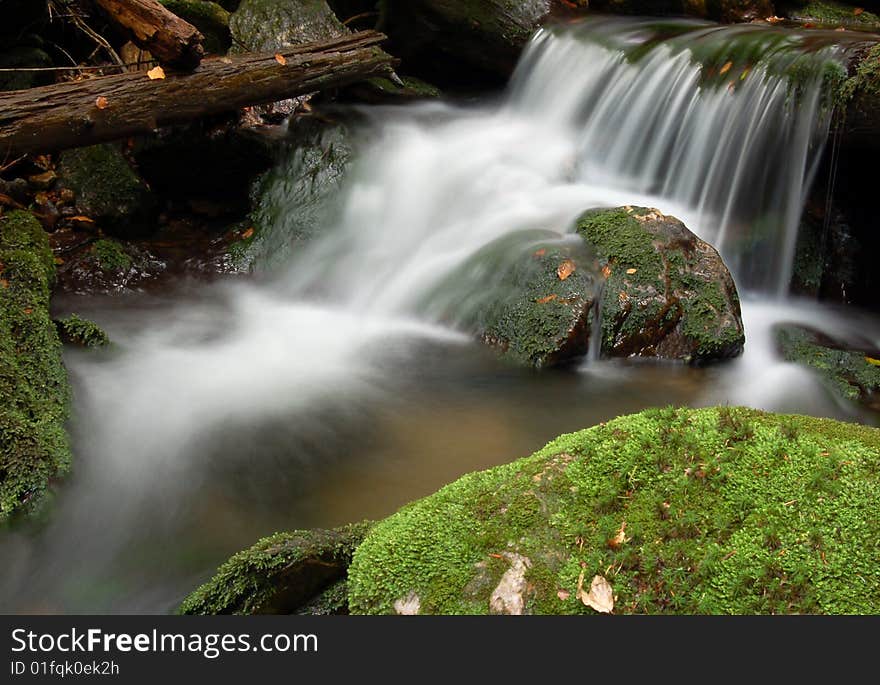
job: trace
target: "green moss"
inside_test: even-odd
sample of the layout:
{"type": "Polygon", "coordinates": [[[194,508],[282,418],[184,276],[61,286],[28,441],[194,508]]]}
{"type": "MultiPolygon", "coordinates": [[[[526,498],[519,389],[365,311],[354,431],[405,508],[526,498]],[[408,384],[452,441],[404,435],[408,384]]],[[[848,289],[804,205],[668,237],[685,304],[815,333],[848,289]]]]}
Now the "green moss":
{"type": "Polygon", "coordinates": [[[856,7],[827,0],[812,0],[803,6],[788,12],[789,19],[808,21],[814,23],[837,27],[842,26],[849,28],[862,28],[873,30],[880,28],[880,17],[873,13],[863,9],[860,13],[855,12],[856,7]]]}
{"type": "Polygon", "coordinates": [[[787,360],[804,365],[817,371],[834,391],[845,399],[855,401],[872,399],[880,390],[880,366],[871,363],[863,352],[847,350],[822,343],[815,334],[794,326],[786,326],[779,329],[777,336],[782,354],[787,360]]]}
{"type": "Polygon", "coordinates": [[[848,105],[855,99],[864,99],[869,102],[873,102],[880,94],[880,43],[872,47],[862,58],[857,65],[853,74],[839,85],[838,105],[845,111],[848,105]]]}
{"type": "MultiPolygon", "coordinates": [[[[216,575],[186,598],[179,608],[180,614],[232,614],[289,613],[299,609],[313,600],[321,604],[320,597],[329,587],[343,578],[355,549],[371,527],[372,522],[363,522],[329,530],[309,530],[275,534],[259,541],[252,547],[237,554],[220,567],[216,575]]],[[[328,595],[323,603],[325,607],[334,600],[328,595]]]]}
{"type": "Polygon", "coordinates": [[[203,44],[206,52],[216,54],[223,54],[229,49],[231,42],[229,27],[230,13],[219,4],[205,0],[160,0],[161,4],[178,16],[195,26],[203,35],[205,39],[203,44]]]}
{"type": "Polygon", "coordinates": [[[233,40],[232,52],[255,52],[276,50],[286,46],[329,39],[345,35],[348,31],[329,8],[325,0],[299,0],[292,2],[285,0],[243,0],[231,17],[229,24],[233,40]]]}
{"type": "Polygon", "coordinates": [[[92,251],[101,269],[105,271],[124,271],[129,269],[132,265],[131,257],[126,253],[122,244],[117,241],[110,239],[102,239],[95,242],[92,247],[92,251]]]}
{"type": "Polygon", "coordinates": [[[531,457],[463,478],[377,524],[357,550],[349,572],[349,604],[353,613],[392,613],[394,601],[416,593],[423,613],[488,613],[490,593],[510,564],[504,554],[517,553],[531,560],[524,599],[526,613],[593,613],[576,598],[578,576],[604,575],[615,589],[615,613],[753,614],[758,613],[880,613],[880,522],[875,515],[880,489],[880,430],[823,419],[775,415],[742,408],[649,410],[559,438],[531,457]],[[613,542],[623,529],[625,542],[613,542]]]}
{"type": "Polygon", "coordinates": [[[155,199],[147,187],[134,172],[123,155],[119,147],[111,144],[103,144],[65,151],[60,157],[58,167],[59,179],[62,185],[74,191],[78,208],[98,222],[101,227],[118,233],[129,232],[150,221],[156,204],[155,199]]]}
{"type": "Polygon", "coordinates": [[[62,341],[85,347],[94,348],[108,345],[111,341],[105,331],[92,321],[83,318],[76,314],[72,314],[67,317],[56,321],[62,341]]]}
{"type": "Polygon", "coordinates": [[[70,450],[63,424],[69,412],[70,389],[61,359],[60,341],[48,312],[50,288],[55,268],[48,241],[38,222],[27,212],[12,212],[0,217],[0,399],[0,522],[7,521],[14,512],[34,508],[48,486],[49,480],[66,472],[70,462],[70,450]]]}

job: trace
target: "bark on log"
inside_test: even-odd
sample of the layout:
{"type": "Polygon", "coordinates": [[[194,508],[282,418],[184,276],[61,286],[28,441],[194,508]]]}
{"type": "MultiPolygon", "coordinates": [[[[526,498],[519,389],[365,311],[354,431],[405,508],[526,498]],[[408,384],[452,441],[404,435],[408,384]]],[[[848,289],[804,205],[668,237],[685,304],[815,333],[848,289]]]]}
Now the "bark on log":
{"type": "Polygon", "coordinates": [[[161,126],[257,104],[261,104],[348,84],[387,72],[396,62],[393,58],[376,46],[386,38],[381,33],[366,31],[326,42],[300,45],[281,52],[282,60],[274,54],[250,54],[237,57],[205,60],[196,72],[184,74],[168,74],[164,80],[150,80],[144,72],[121,74],[0,94],[0,160],[31,152],[45,152],[88,145],[150,132],[161,126]]]}
{"type": "Polygon", "coordinates": [[[196,28],[167,9],[156,0],[94,0],[95,4],[100,7],[109,18],[125,30],[139,47],[150,52],[161,64],[177,68],[190,70],[196,68],[204,54],[202,46],[203,36],[196,28]]]}

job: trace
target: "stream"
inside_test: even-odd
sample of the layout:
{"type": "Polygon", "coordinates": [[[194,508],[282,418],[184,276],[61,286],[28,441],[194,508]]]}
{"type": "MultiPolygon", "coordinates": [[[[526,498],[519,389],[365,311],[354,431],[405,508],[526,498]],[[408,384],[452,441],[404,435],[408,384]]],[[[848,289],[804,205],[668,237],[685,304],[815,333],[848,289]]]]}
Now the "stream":
{"type": "Polygon", "coordinates": [[[273,532],[379,518],[465,474],[528,455],[556,436],[651,406],[727,404],[877,423],[874,415],[836,399],[812,373],[778,358],[773,326],[792,321],[880,346],[880,322],[867,313],[786,297],[801,210],[831,123],[821,87],[828,69],[840,64],[845,52],[832,33],[813,32],[809,43],[797,34],[746,25],[723,28],[697,23],[615,19],[542,30],[534,37],[503,97],[483,102],[363,108],[370,141],[350,169],[330,224],[283,268],[261,282],[238,279],[207,285],[184,284],[163,294],[58,297],[58,312],[76,311],[105,327],[116,347],[104,355],[70,348],[65,355],[74,388],[74,473],[60,486],[48,520],[21,525],[0,535],[0,611],[7,613],[167,613],[234,552],[273,532]],[[589,207],[646,205],[676,216],[720,251],[740,287],[747,342],[742,358],[703,368],[654,361],[588,359],[570,369],[537,371],[512,367],[480,344],[459,323],[480,298],[491,298],[497,283],[486,269],[465,268],[486,245],[539,231],[562,241],[571,239],[574,219],[589,207]]]}

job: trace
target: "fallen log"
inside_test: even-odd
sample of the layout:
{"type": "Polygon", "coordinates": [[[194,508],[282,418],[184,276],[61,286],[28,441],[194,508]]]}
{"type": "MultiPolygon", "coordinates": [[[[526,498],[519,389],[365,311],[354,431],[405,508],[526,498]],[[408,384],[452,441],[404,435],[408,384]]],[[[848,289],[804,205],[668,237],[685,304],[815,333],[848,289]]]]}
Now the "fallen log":
{"type": "Polygon", "coordinates": [[[143,72],[120,74],[0,94],[0,160],[29,152],[47,152],[99,143],[154,131],[157,127],[322,90],[346,85],[389,71],[397,61],[376,46],[386,38],[378,32],[367,31],[320,43],[302,44],[275,54],[253,54],[207,60],[193,73],[169,74],[163,79],[152,80],[143,72]]]}
{"type": "Polygon", "coordinates": [[[203,37],[196,27],[177,16],[167,9],[156,0],[94,0],[95,4],[102,9],[109,19],[118,25],[130,35],[133,42],[141,48],[148,51],[163,65],[190,70],[198,66],[204,54],[202,46],[203,37]]]}

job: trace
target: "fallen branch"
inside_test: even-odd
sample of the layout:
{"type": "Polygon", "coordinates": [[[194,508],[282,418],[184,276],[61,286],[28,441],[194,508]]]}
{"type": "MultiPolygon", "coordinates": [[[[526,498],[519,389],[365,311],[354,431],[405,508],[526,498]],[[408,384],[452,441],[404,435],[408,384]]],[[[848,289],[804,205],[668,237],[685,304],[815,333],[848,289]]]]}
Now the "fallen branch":
{"type": "Polygon", "coordinates": [[[321,43],[304,44],[281,52],[282,60],[274,54],[252,54],[204,61],[196,72],[185,74],[170,74],[162,80],[151,80],[142,72],[112,75],[0,94],[0,154],[9,157],[29,152],[43,152],[89,145],[154,131],[157,127],[253,105],[267,103],[308,93],[350,84],[380,74],[387,74],[395,63],[394,59],[376,46],[386,38],[378,32],[365,31],[321,43]]]}

